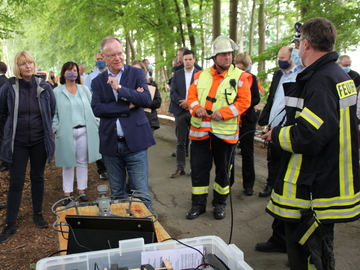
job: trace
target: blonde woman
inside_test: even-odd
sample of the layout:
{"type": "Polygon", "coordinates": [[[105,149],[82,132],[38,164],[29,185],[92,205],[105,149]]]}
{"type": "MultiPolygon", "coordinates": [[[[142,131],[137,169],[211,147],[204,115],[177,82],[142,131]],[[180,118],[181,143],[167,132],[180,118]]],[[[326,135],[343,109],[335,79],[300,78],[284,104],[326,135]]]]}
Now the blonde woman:
{"type": "Polygon", "coordinates": [[[35,76],[36,72],[36,64],[34,58],[26,51],[20,51],[15,55],[14,62],[14,73],[15,77],[10,78],[6,84],[1,88],[0,97],[0,130],[4,135],[0,153],[0,160],[9,163],[10,167],[10,184],[8,193],[7,204],[6,223],[5,227],[0,235],[0,244],[8,241],[10,237],[16,234],[16,222],[21,202],[27,164],[30,159],[30,172],[32,203],[34,215],[32,220],[38,228],[47,228],[48,224],[44,219],[42,215],[42,207],[44,191],[44,172],[46,161],[50,162],[54,153],[55,145],[53,139],[51,126],[55,111],[56,103],[53,91],[50,85],[40,77],[35,76]]]}

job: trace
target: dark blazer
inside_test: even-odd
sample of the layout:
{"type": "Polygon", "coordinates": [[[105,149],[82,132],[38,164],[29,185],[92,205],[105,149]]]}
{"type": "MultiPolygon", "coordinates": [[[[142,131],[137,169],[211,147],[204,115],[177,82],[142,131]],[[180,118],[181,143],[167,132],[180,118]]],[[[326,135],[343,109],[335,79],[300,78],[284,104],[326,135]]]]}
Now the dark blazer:
{"type": "Polygon", "coordinates": [[[1,75],[0,78],[0,88],[6,83],[8,79],[5,75],[1,75]]]}
{"type": "Polygon", "coordinates": [[[124,65],[124,71],[120,80],[121,89],[118,94],[118,101],[116,101],[112,87],[107,84],[108,76],[108,70],[102,73],[92,80],[91,88],[93,92],[91,105],[95,116],[100,118],[99,134],[100,136],[100,153],[104,155],[114,156],[117,152],[117,136],[116,121],[119,117],[127,145],[132,152],[142,151],[155,144],[153,134],[143,108],[150,107],[152,102],[146,79],[143,70],[126,65],[124,65]],[[141,86],[145,91],[139,93],[136,89],[141,86]],[[136,107],[130,110],[130,103],[134,104],[136,107]]]}
{"type": "Polygon", "coordinates": [[[249,73],[253,78],[253,82],[251,86],[250,85],[251,95],[251,103],[250,107],[246,110],[244,117],[246,117],[249,122],[253,123],[257,121],[257,116],[254,107],[255,106],[260,102],[260,93],[258,87],[258,81],[256,76],[250,73],[249,73]]]}
{"type": "MultiPolygon", "coordinates": [[[[182,70],[177,70],[173,75],[171,83],[170,94],[170,100],[169,112],[175,115],[175,116],[180,114],[180,113],[185,110],[178,105],[180,104],[179,100],[183,100],[186,99],[186,83],[184,69],[180,69],[182,70]]],[[[191,81],[190,84],[193,83],[194,78],[194,74],[200,70],[195,68],[194,68],[191,81]]]]}
{"type": "Polygon", "coordinates": [[[280,80],[282,75],[283,74],[281,69],[274,71],[273,79],[271,83],[270,90],[266,105],[264,107],[261,113],[259,118],[258,123],[260,126],[264,126],[269,124],[268,121],[269,121],[270,113],[273,103],[274,96],[280,80]]]}

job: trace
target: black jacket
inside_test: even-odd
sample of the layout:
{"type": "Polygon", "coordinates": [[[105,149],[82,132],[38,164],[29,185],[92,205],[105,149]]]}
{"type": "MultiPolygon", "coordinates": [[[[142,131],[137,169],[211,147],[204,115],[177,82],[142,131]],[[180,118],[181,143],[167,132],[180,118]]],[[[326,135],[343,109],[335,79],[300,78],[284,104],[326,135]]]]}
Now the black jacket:
{"type": "Polygon", "coordinates": [[[258,81],[256,76],[250,73],[249,73],[253,78],[253,82],[251,86],[250,85],[251,95],[251,102],[250,107],[246,110],[245,115],[241,116],[246,118],[248,121],[249,122],[253,123],[257,121],[257,115],[254,108],[260,101],[260,95],[258,87],[258,81]]]}
{"type": "Polygon", "coordinates": [[[282,75],[282,72],[280,68],[279,70],[275,71],[273,77],[273,79],[271,83],[270,90],[266,105],[264,107],[261,113],[259,118],[258,123],[260,126],[264,126],[269,124],[268,121],[269,121],[270,113],[273,103],[275,93],[282,75]]]}
{"type": "Polygon", "coordinates": [[[158,118],[157,109],[160,108],[162,101],[161,95],[158,89],[158,88],[157,84],[153,81],[152,81],[147,85],[153,86],[156,88],[155,92],[154,97],[150,106],[149,109],[151,109],[151,112],[148,112],[146,108],[145,111],[145,113],[149,121],[150,127],[155,130],[156,129],[160,128],[160,126],[158,118]]]}
{"type": "Polygon", "coordinates": [[[7,78],[5,75],[1,75],[0,78],[0,88],[6,83],[8,79],[7,78]]]}
{"type": "Polygon", "coordinates": [[[355,72],[357,71],[351,70],[347,73],[349,75],[354,82],[356,87],[359,87],[360,85],[360,77],[359,73],[355,72]]]}

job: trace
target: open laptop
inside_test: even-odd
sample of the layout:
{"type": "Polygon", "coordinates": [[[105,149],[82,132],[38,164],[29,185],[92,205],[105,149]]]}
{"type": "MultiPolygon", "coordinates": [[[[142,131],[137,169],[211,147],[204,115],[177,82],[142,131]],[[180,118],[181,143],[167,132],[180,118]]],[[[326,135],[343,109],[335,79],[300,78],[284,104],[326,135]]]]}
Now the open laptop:
{"type": "Polygon", "coordinates": [[[153,222],[151,218],[136,218],[112,216],[87,216],[67,215],[65,218],[69,228],[67,251],[67,254],[71,254],[99,250],[114,248],[118,247],[118,241],[128,239],[143,237],[145,244],[158,242],[157,241],[156,235],[153,222]]]}

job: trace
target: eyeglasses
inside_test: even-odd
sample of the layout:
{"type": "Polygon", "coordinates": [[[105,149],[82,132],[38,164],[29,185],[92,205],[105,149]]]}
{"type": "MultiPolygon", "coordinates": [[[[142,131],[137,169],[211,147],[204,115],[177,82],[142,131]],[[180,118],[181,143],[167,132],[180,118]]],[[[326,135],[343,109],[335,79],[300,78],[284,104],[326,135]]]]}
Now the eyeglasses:
{"type": "Polygon", "coordinates": [[[123,56],[123,52],[119,52],[119,53],[112,54],[106,55],[108,54],[104,54],[105,56],[111,59],[114,59],[116,56],[121,57],[123,56]]]}
{"type": "Polygon", "coordinates": [[[24,62],[18,65],[19,66],[32,65],[35,63],[31,61],[27,62],[24,62]]]}

